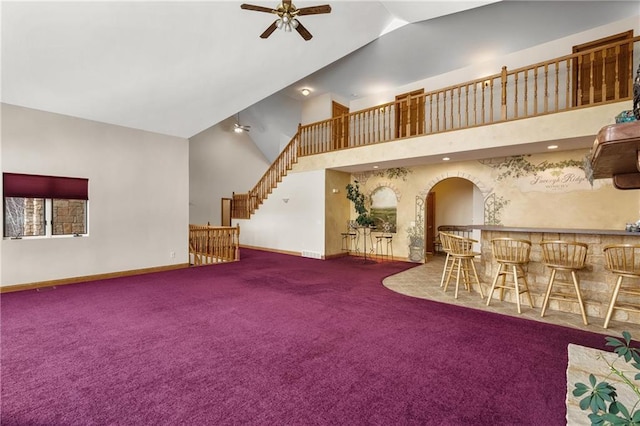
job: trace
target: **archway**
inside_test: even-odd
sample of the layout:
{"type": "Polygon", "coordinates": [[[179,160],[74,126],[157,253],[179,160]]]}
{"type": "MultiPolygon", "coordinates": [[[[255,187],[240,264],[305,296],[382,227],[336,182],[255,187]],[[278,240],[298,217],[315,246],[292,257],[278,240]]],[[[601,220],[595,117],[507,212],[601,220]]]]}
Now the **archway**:
{"type": "MultiPolygon", "coordinates": [[[[484,202],[491,190],[479,180],[472,176],[464,174],[442,176],[430,182],[426,189],[420,195],[424,201],[425,249],[426,253],[435,253],[438,248],[436,244],[438,228],[442,226],[463,226],[479,224],[484,224],[485,209],[484,202]]],[[[479,230],[473,230],[466,235],[479,240],[479,230]]]]}

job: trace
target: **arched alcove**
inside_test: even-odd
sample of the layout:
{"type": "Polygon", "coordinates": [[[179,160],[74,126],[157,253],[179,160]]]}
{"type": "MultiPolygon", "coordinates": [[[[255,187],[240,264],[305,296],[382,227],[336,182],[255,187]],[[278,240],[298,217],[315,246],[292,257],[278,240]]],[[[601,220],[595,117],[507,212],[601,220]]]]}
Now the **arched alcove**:
{"type": "MultiPolygon", "coordinates": [[[[434,251],[433,245],[440,225],[467,225],[484,224],[485,210],[485,200],[492,192],[491,188],[475,176],[461,172],[456,173],[447,173],[437,176],[426,184],[424,189],[416,196],[416,221],[422,220],[426,235],[426,249],[429,253],[434,251]],[[448,185],[440,189],[440,197],[438,195],[437,185],[448,185]],[[418,211],[422,205],[424,208],[422,214],[418,216],[418,211]]],[[[470,236],[479,240],[479,230],[473,230],[470,236]]]]}

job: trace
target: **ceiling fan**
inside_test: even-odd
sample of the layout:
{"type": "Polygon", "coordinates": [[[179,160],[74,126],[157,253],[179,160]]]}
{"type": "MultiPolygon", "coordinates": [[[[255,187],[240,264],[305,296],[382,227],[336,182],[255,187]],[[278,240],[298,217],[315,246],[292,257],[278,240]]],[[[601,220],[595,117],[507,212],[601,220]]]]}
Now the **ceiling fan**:
{"type": "Polygon", "coordinates": [[[236,123],[234,123],[234,132],[239,133],[245,132],[249,132],[251,126],[249,125],[241,125],[239,119],[239,114],[238,112],[236,123]]]}
{"type": "Polygon", "coordinates": [[[307,41],[312,38],[311,33],[301,24],[297,18],[298,16],[318,14],[330,13],[331,9],[330,5],[311,6],[297,9],[291,0],[282,0],[276,9],[248,4],[241,4],[242,9],[276,14],[278,17],[259,37],[266,39],[277,29],[282,29],[288,32],[294,29],[307,41]]]}

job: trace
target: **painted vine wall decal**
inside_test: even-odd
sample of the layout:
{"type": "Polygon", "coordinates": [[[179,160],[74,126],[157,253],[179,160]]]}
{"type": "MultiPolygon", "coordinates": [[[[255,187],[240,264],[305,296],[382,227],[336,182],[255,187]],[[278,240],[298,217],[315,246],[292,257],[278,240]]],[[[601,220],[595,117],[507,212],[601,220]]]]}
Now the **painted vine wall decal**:
{"type": "Polygon", "coordinates": [[[485,216],[485,225],[502,225],[501,216],[502,210],[510,201],[501,196],[498,196],[494,193],[493,193],[486,197],[484,204],[485,216]]]}
{"type": "MultiPolygon", "coordinates": [[[[481,162],[490,167],[501,171],[495,179],[502,180],[508,178],[518,178],[530,175],[536,175],[537,173],[552,169],[578,168],[584,170],[584,164],[582,160],[575,160],[571,159],[555,162],[543,161],[537,164],[531,162],[526,158],[532,155],[519,155],[517,156],[507,157],[502,161],[497,163],[481,162]]],[[[558,171],[558,174],[562,173],[558,171]]]]}

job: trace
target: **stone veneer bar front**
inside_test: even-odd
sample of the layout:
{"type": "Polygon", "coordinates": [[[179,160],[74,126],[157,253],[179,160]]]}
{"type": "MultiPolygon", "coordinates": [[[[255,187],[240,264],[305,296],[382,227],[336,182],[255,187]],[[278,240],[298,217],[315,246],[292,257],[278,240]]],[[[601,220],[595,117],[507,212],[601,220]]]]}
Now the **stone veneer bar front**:
{"type": "MultiPolygon", "coordinates": [[[[490,286],[499,265],[493,260],[491,239],[507,237],[532,241],[530,260],[527,270],[527,278],[535,309],[541,308],[550,272],[542,263],[542,253],[540,242],[544,240],[561,240],[581,242],[589,245],[585,268],[577,272],[588,318],[591,324],[595,318],[604,319],[617,276],[605,269],[604,246],[611,244],[640,244],[640,232],[629,232],[621,230],[572,229],[513,227],[482,225],[471,225],[470,228],[481,230],[481,265],[478,271],[482,280],[490,286]]],[[[580,315],[579,307],[576,300],[551,300],[548,309],[574,313],[580,315]]],[[[617,310],[611,319],[640,325],[640,313],[617,310]]],[[[505,301],[515,303],[515,291],[505,291],[505,301]]],[[[556,280],[560,279],[564,281],[571,280],[569,275],[559,273],[556,280]]],[[[621,301],[629,300],[627,296],[621,294],[617,300],[621,301]]],[[[567,288],[567,293],[576,294],[571,289],[567,288]]],[[[499,292],[494,292],[494,298],[499,297],[499,292]]]]}

